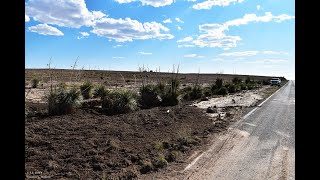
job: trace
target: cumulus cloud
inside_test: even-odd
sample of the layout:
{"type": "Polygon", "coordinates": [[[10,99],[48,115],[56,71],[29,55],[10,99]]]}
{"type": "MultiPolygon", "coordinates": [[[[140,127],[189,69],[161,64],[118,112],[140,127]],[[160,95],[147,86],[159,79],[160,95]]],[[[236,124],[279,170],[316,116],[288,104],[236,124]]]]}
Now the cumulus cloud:
{"type": "Polygon", "coordinates": [[[206,0],[206,1],[199,3],[196,4],[192,6],[194,9],[199,10],[206,9],[210,9],[214,6],[229,6],[231,4],[241,3],[245,0],[206,0]]]}
{"type": "Polygon", "coordinates": [[[163,31],[168,33],[169,29],[165,27],[161,24],[156,22],[150,22],[140,23],[139,21],[128,18],[122,19],[123,18],[118,19],[108,18],[103,18],[96,21],[91,32],[99,36],[114,40],[120,42],[132,41],[136,39],[161,39],[159,40],[166,39],[171,39],[175,36],[166,33],[162,33],[163,31]]]}
{"type": "Polygon", "coordinates": [[[50,24],[59,26],[64,27],[79,28],[82,26],[89,26],[93,25],[94,21],[101,18],[106,16],[105,14],[99,11],[89,11],[87,8],[84,0],[71,0],[73,1],[67,0],[31,0],[26,3],[26,13],[30,16],[35,20],[45,24],[50,24]]]}
{"type": "Polygon", "coordinates": [[[165,20],[164,19],[163,23],[172,23],[171,19],[170,18],[165,20]]]}
{"type": "Polygon", "coordinates": [[[200,56],[196,54],[187,54],[183,56],[186,58],[202,58],[205,56],[200,56]]]}
{"type": "Polygon", "coordinates": [[[152,53],[148,52],[138,52],[138,54],[145,55],[152,55],[152,53]]]}
{"type": "Polygon", "coordinates": [[[179,18],[175,18],[176,21],[180,23],[185,23],[179,18]]]}
{"type": "Polygon", "coordinates": [[[27,15],[25,15],[25,22],[29,22],[30,20],[29,16],[27,15]]]}
{"type": "Polygon", "coordinates": [[[65,35],[62,33],[64,32],[62,32],[56,28],[48,25],[46,24],[37,24],[39,25],[28,27],[29,31],[37,33],[43,35],[61,36],[65,35]]]}
{"type": "Polygon", "coordinates": [[[132,2],[139,1],[143,4],[141,5],[149,5],[155,7],[160,7],[170,5],[175,1],[173,0],[115,0],[116,2],[121,3],[130,3],[132,2]]]}
{"type": "Polygon", "coordinates": [[[246,14],[241,18],[236,19],[228,21],[222,24],[205,24],[199,25],[199,31],[201,34],[191,42],[193,44],[199,47],[210,47],[215,48],[213,47],[224,48],[222,49],[227,50],[229,49],[237,46],[237,42],[241,40],[241,37],[228,35],[227,36],[226,31],[228,31],[230,27],[235,26],[245,25],[249,23],[260,22],[270,22],[272,21],[277,22],[281,22],[287,20],[293,19],[296,17],[285,14],[284,14],[276,16],[272,15],[271,12],[266,12],[264,16],[258,16],[255,14],[246,14]]]}

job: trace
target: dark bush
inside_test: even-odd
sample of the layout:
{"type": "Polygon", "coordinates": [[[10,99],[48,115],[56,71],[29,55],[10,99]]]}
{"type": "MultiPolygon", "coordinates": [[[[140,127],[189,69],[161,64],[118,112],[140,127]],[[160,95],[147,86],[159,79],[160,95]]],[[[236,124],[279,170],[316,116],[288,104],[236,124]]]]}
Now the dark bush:
{"type": "Polygon", "coordinates": [[[142,108],[149,108],[159,106],[162,100],[160,96],[161,92],[161,91],[158,85],[157,85],[147,84],[149,85],[145,85],[140,88],[140,97],[139,102],[142,108]]]}
{"type": "Polygon", "coordinates": [[[32,88],[37,88],[40,82],[40,80],[36,78],[34,78],[31,80],[31,84],[32,88]]]}
{"type": "Polygon", "coordinates": [[[215,86],[218,90],[219,89],[223,86],[223,79],[219,78],[217,78],[215,82],[215,86]]]}
{"type": "Polygon", "coordinates": [[[228,92],[231,93],[235,93],[237,91],[236,86],[237,85],[231,84],[228,88],[228,92]]]}
{"type": "Polygon", "coordinates": [[[98,97],[102,99],[106,96],[107,96],[108,92],[109,91],[105,89],[105,86],[101,85],[100,85],[95,88],[93,93],[93,97],[97,98],[98,97]]]}
{"type": "Polygon", "coordinates": [[[234,84],[238,84],[242,82],[242,80],[240,78],[236,77],[235,76],[232,80],[233,85],[234,84]]]}
{"type": "Polygon", "coordinates": [[[227,95],[228,91],[226,87],[222,87],[217,91],[218,95],[227,95]]]}
{"type": "Polygon", "coordinates": [[[84,82],[80,87],[81,93],[84,99],[89,99],[91,96],[91,91],[93,87],[92,83],[88,81],[84,82]]]}

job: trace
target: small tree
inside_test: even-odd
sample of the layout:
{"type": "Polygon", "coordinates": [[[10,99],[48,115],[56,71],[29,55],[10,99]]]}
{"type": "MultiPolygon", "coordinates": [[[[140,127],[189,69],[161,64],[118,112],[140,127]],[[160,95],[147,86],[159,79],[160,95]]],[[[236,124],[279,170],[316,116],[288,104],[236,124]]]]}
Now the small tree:
{"type": "Polygon", "coordinates": [[[36,78],[34,78],[31,80],[31,84],[32,88],[37,88],[40,82],[40,80],[36,78]]]}

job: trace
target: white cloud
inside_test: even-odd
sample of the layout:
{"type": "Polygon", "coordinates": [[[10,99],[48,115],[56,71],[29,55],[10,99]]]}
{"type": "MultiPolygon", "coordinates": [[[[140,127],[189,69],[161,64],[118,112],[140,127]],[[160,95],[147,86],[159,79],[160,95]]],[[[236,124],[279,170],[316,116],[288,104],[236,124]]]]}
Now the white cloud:
{"type": "Polygon", "coordinates": [[[43,35],[49,35],[58,36],[62,36],[64,35],[61,31],[54,27],[50,26],[46,24],[37,24],[39,25],[28,27],[29,31],[37,33],[43,35]]]}
{"type": "Polygon", "coordinates": [[[172,23],[171,19],[167,19],[162,22],[164,23],[172,23]]]}
{"type": "Polygon", "coordinates": [[[238,52],[224,53],[219,54],[219,56],[254,56],[258,54],[258,51],[241,51],[243,52],[238,52]]]}
{"type": "Polygon", "coordinates": [[[288,53],[281,51],[278,52],[274,51],[239,51],[241,52],[237,52],[223,53],[219,54],[219,56],[239,56],[237,57],[246,56],[254,56],[258,54],[262,54],[275,55],[287,55],[288,53]]]}
{"type": "Polygon", "coordinates": [[[115,48],[122,47],[124,45],[118,44],[114,46],[111,47],[115,48]]]}
{"type": "Polygon", "coordinates": [[[120,42],[132,41],[136,39],[161,39],[159,40],[166,39],[172,39],[174,36],[170,34],[165,34],[160,31],[168,32],[170,30],[161,24],[156,22],[150,22],[140,23],[139,21],[128,18],[122,19],[123,18],[118,19],[108,18],[103,18],[96,21],[91,32],[99,36],[114,40],[120,42]]]}
{"type": "Polygon", "coordinates": [[[139,1],[143,4],[141,5],[149,5],[155,7],[159,7],[163,6],[170,5],[175,1],[173,0],[115,0],[116,2],[121,3],[130,3],[135,1],[139,1]]]}
{"type": "Polygon", "coordinates": [[[192,7],[197,10],[207,9],[211,9],[214,6],[229,6],[232,2],[232,4],[241,3],[245,0],[206,0],[206,1],[193,5],[192,7]]]}
{"type": "Polygon", "coordinates": [[[194,2],[198,0],[196,0],[186,0],[189,2],[194,2]]]}
{"type": "Polygon", "coordinates": [[[79,28],[82,26],[89,26],[93,25],[94,21],[101,18],[106,16],[105,14],[99,11],[89,11],[87,8],[84,0],[71,0],[73,1],[67,0],[30,0],[26,5],[26,12],[29,16],[33,17],[33,19],[42,23],[56,25],[64,27],[79,28]]]}
{"type": "Polygon", "coordinates": [[[201,34],[191,42],[193,44],[202,48],[205,47],[217,47],[225,49],[223,50],[227,50],[229,49],[237,46],[237,42],[241,40],[241,37],[237,36],[231,36],[226,34],[226,31],[228,31],[230,27],[235,26],[245,25],[249,23],[256,22],[270,22],[272,21],[277,22],[281,22],[285,20],[286,20],[294,19],[295,17],[284,14],[277,16],[272,15],[271,12],[266,12],[264,16],[258,16],[255,14],[246,14],[241,18],[236,19],[228,21],[222,24],[207,24],[199,25],[199,32],[203,34],[201,34]]]}
{"type": "Polygon", "coordinates": [[[257,10],[260,10],[261,6],[259,5],[256,6],[257,10]]]}
{"type": "Polygon", "coordinates": [[[186,58],[202,58],[205,56],[200,56],[196,54],[187,54],[183,56],[186,58]]]}
{"type": "Polygon", "coordinates": [[[193,38],[189,36],[190,37],[186,37],[182,39],[177,41],[178,43],[181,42],[189,42],[193,40],[193,38]]]}
{"type": "Polygon", "coordinates": [[[182,45],[178,45],[178,48],[185,47],[194,47],[196,45],[188,44],[184,44],[182,45]]]}
{"type": "Polygon", "coordinates": [[[123,59],[125,57],[111,57],[114,59],[123,59]]]}
{"type": "Polygon", "coordinates": [[[175,18],[176,21],[180,23],[185,23],[179,18],[175,18]]]}
{"type": "Polygon", "coordinates": [[[180,26],[177,26],[177,29],[180,30],[178,31],[183,30],[180,26]]]}
{"type": "Polygon", "coordinates": [[[25,22],[29,22],[30,20],[29,16],[25,15],[25,22]]]}
{"type": "Polygon", "coordinates": [[[90,36],[90,34],[86,32],[78,32],[83,36],[78,36],[77,39],[81,39],[86,38],[90,36]]]}
{"type": "Polygon", "coordinates": [[[287,60],[279,59],[263,59],[265,60],[260,60],[250,61],[247,63],[258,64],[276,64],[288,62],[287,60]]]}
{"type": "Polygon", "coordinates": [[[264,51],[261,53],[265,54],[274,55],[288,55],[288,53],[286,52],[281,51],[277,52],[273,51],[264,51]]]}
{"type": "Polygon", "coordinates": [[[138,54],[145,55],[152,55],[152,53],[148,52],[138,52],[138,54]]]}
{"type": "Polygon", "coordinates": [[[86,32],[80,32],[81,35],[86,37],[90,36],[90,34],[86,32]]]}

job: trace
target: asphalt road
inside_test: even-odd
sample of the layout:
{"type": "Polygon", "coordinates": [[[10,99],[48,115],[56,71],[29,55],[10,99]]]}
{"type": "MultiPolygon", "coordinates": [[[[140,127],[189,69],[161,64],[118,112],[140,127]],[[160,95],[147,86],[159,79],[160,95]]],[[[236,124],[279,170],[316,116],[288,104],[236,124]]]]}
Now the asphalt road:
{"type": "Polygon", "coordinates": [[[184,172],[172,179],[213,180],[249,180],[272,179],[276,180],[283,179],[295,179],[295,81],[289,81],[284,87],[249,115],[229,129],[227,133],[213,144],[211,148],[202,154],[184,170],[184,172]]]}

